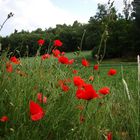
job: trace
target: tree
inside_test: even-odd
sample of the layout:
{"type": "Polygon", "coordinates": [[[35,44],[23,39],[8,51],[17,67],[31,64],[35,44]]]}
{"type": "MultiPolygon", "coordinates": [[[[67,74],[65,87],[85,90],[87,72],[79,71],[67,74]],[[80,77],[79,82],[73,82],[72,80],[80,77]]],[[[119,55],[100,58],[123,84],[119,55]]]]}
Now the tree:
{"type": "Polygon", "coordinates": [[[140,27],[140,1],[139,0],[135,0],[132,2],[133,10],[132,16],[135,17],[136,22],[139,27],[140,27]]]}
{"type": "Polygon", "coordinates": [[[126,0],[123,0],[124,6],[123,12],[125,16],[125,18],[127,21],[130,17],[130,13],[131,7],[130,1],[126,0]]]}

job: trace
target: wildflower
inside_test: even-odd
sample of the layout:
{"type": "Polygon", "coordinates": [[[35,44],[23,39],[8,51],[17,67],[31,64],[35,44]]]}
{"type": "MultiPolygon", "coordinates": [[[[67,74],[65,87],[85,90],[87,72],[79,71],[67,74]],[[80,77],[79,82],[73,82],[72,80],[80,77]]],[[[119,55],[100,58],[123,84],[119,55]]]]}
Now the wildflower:
{"type": "Polygon", "coordinates": [[[38,104],[33,101],[30,101],[30,105],[29,103],[30,107],[30,113],[31,117],[30,115],[31,119],[31,120],[36,121],[37,121],[43,118],[45,114],[43,110],[38,104]]]}
{"type": "Polygon", "coordinates": [[[101,94],[105,95],[110,93],[110,88],[106,87],[102,87],[104,88],[101,88],[98,92],[101,94]]]}
{"type": "Polygon", "coordinates": [[[64,56],[60,56],[58,59],[59,62],[63,64],[69,64],[69,59],[68,58],[64,56]]]}
{"type": "Polygon", "coordinates": [[[89,62],[85,59],[82,59],[82,65],[86,67],[90,66],[89,65],[89,62]]]}
{"type": "Polygon", "coordinates": [[[84,80],[79,76],[74,76],[73,81],[75,86],[79,87],[83,86],[84,82],[84,80]]]}
{"type": "Polygon", "coordinates": [[[85,90],[78,88],[76,92],[76,97],[79,99],[86,99],[86,95],[85,90]]]}
{"type": "Polygon", "coordinates": [[[41,56],[41,59],[44,60],[48,58],[49,60],[50,56],[49,54],[45,54],[41,56]]]}
{"type": "Polygon", "coordinates": [[[70,65],[74,63],[74,59],[70,59],[69,62],[70,65]]]}
{"type": "Polygon", "coordinates": [[[59,40],[54,40],[54,46],[56,47],[60,47],[64,44],[59,40]]]}
{"type": "Polygon", "coordinates": [[[84,84],[83,88],[85,89],[86,93],[86,100],[89,100],[94,98],[98,98],[99,96],[96,92],[91,84],[84,84]]]}
{"type": "Polygon", "coordinates": [[[71,71],[74,73],[72,74],[77,74],[79,72],[76,70],[71,71]]]}
{"type": "Polygon", "coordinates": [[[60,55],[60,51],[57,49],[53,50],[52,51],[52,52],[54,56],[54,57],[58,57],[60,55]]]}
{"type": "Polygon", "coordinates": [[[64,84],[64,81],[63,80],[59,80],[58,83],[58,85],[62,86],[60,85],[64,84]]]}
{"type": "Polygon", "coordinates": [[[11,63],[9,62],[7,62],[6,65],[6,71],[10,73],[13,71],[13,68],[11,63]]]}
{"type": "Polygon", "coordinates": [[[110,131],[107,135],[107,140],[112,140],[112,133],[110,131]]]}
{"type": "Polygon", "coordinates": [[[80,116],[80,123],[83,123],[85,121],[85,117],[81,115],[80,116]]]}
{"type": "Polygon", "coordinates": [[[91,99],[99,97],[95,90],[94,89],[91,84],[86,84],[83,86],[83,90],[82,88],[77,89],[76,94],[76,96],[78,99],[91,100],[91,99]]]}
{"type": "Polygon", "coordinates": [[[15,64],[20,64],[20,60],[18,59],[14,56],[10,58],[10,61],[14,63],[15,64]]]}
{"type": "Polygon", "coordinates": [[[45,42],[43,39],[40,39],[37,41],[39,46],[41,47],[45,42]]]}
{"type": "Polygon", "coordinates": [[[47,103],[47,97],[44,96],[44,98],[42,93],[38,93],[37,96],[38,101],[41,103],[47,103]]]}
{"type": "Polygon", "coordinates": [[[6,122],[10,119],[6,116],[2,116],[0,119],[1,122],[6,122]]]}
{"type": "Polygon", "coordinates": [[[94,79],[93,75],[92,77],[91,75],[89,78],[89,81],[93,81],[94,79]]]}
{"type": "Polygon", "coordinates": [[[94,70],[98,70],[99,66],[97,63],[95,66],[94,64],[94,70]]]}
{"type": "Polygon", "coordinates": [[[62,52],[61,55],[65,55],[65,52],[62,52]]]}
{"type": "Polygon", "coordinates": [[[64,92],[66,92],[70,89],[69,88],[67,85],[63,84],[62,83],[61,88],[64,92]]]}
{"type": "Polygon", "coordinates": [[[116,74],[117,73],[116,69],[111,69],[108,71],[108,75],[111,76],[116,74]]]}
{"type": "Polygon", "coordinates": [[[66,85],[66,83],[71,82],[71,79],[69,77],[68,79],[60,80],[59,79],[58,83],[63,91],[66,92],[69,90],[69,86],[66,85]]]}

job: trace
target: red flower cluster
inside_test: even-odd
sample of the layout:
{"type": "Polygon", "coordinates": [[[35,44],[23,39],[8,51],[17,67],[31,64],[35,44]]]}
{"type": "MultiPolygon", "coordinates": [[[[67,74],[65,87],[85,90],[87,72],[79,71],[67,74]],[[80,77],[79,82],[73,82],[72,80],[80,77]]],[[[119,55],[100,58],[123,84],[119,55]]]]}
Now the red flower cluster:
{"type": "Polygon", "coordinates": [[[110,93],[110,88],[106,87],[102,87],[104,88],[101,88],[98,92],[101,94],[105,95],[110,93]]]}
{"type": "Polygon", "coordinates": [[[77,74],[79,72],[76,70],[72,70],[73,74],[77,74]]]}
{"type": "Polygon", "coordinates": [[[107,135],[107,140],[112,140],[112,132],[109,132],[107,135]]]}
{"type": "Polygon", "coordinates": [[[79,76],[74,76],[73,81],[74,85],[78,87],[82,87],[84,84],[85,83],[83,79],[79,76]]]}
{"type": "Polygon", "coordinates": [[[68,58],[64,56],[60,56],[58,59],[59,62],[63,64],[69,64],[69,59],[68,58]]]}
{"type": "Polygon", "coordinates": [[[69,87],[65,84],[62,84],[61,87],[61,89],[65,92],[69,91],[69,87]]]}
{"type": "Polygon", "coordinates": [[[85,59],[82,59],[82,65],[86,67],[90,66],[89,65],[89,62],[85,59]]]}
{"type": "Polygon", "coordinates": [[[41,56],[42,61],[43,60],[51,58],[50,57],[50,55],[49,54],[45,54],[41,56]]]}
{"type": "Polygon", "coordinates": [[[38,93],[37,96],[37,100],[41,103],[47,103],[47,97],[45,95],[44,97],[42,93],[38,93]]]}
{"type": "Polygon", "coordinates": [[[58,82],[62,90],[62,91],[66,92],[69,91],[69,86],[66,84],[71,81],[70,79],[66,79],[64,80],[59,80],[58,82]]]}
{"type": "Polygon", "coordinates": [[[45,42],[43,39],[40,39],[37,41],[39,46],[41,47],[45,42]]]}
{"type": "Polygon", "coordinates": [[[0,119],[1,122],[6,122],[10,119],[6,116],[2,116],[0,119]]]}
{"type": "Polygon", "coordinates": [[[98,70],[99,66],[100,65],[96,64],[94,66],[94,70],[98,70]]]}
{"type": "Polygon", "coordinates": [[[70,59],[69,62],[70,65],[74,63],[75,60],[74,59],[70,59]]]}
{"type": "Polygon", "coordinates": [[[115,69],[111,69],[108,71],[108,75],[111,76],[116,74],[117,72],[117,70],[115,69]]]}
{"type": "Polygon", "coordinates": [[[56,47],[60,47],[64,44],[59,40],[54,40],[54,46],[56,47]]]}
{"type": "Polygon", "coordinates": [[[69,60],[66,56],[59,56],[58,59],[59,62],[63,64],[70,64],[70,65],[74,63],[74,59],[69,60]]]}
{"type": "Polygon", "coordinates": [[[90,100],[94,98],[98,98],[99,96],[96,92],[91,84],[84,84],[83,88],[78,88],[76,92],[76,97],[79,99],[90,100]]]}
{"type": "Polygon", "coordinates": [[[57,49],[53,50],[52,51],[52,52],[55,58],[56,57],[57,57],[61,54],[59,50],[57,49]]]}
{"type": "Polygon", "coordinates": [[[11,63],[9,62],[7,62],[6,65],[6,71],[10,73],[13,71],[13,68],[11,63]]]}
{"type": "Polygon", "coordinates": [[[29,105],[30,107],[30,113],[31,117],[30,115],[31,119],[31,120],[36,121],[37,121],[43,118],[45,114],[43,110],[40,105],[39,105],[33,101],[30,101],[29,105]]]}
{"type": "Polygon", "coordinates": [[[10,58],[10,61],[14,63],[15,64],[20,64],[20,60],[14,56],[10,58]]]}

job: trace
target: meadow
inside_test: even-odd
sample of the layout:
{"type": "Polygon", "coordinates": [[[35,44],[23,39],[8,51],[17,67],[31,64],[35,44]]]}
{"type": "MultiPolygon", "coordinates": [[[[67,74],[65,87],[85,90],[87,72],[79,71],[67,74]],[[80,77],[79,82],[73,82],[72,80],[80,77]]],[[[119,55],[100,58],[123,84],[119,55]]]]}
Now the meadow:
{"type": "Polygon", "coordinates": [[[95,68],[96,61],[91,58],[91,52],[87,51],[79,54],[69,53],[65,55],[71,60],[71,64],[66,64],[65,61],[61,61],[52,55],[44,59],[39,56],[28,58],[22,58],[16,61],[11,61],[6,57],[6,53],[3,53],[0,57],[0,125],[0,140],[75,140],[139,140],[140,136],[139,111],[139,88],[137,74],[137,64],[128,62],[120,62],[120,60],[106,60],[96,67],[95,68]],[[94,91],[95,96],[89,95],[91,97],[83,96],[84,92],[89,85],[92,86],[92,91],[90,87],[89,93],[94,91]],[[83,58],[88,61],[88,65],[82,65],[81,61],[83,58]],[[114,74],[109,74],[110,69],[116,70],[114,74]],[[11,64],[13,68],[10,68],[11,64]]]}

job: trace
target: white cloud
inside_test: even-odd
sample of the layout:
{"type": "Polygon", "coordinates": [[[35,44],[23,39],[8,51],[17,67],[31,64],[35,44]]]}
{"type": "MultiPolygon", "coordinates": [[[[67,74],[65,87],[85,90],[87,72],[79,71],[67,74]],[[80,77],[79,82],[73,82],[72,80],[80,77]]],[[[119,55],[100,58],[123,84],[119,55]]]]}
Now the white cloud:
{"type": "MultiPolygon", "coordinates": [[[[88,22],[89,18],[89,17],[93,15],[95,11],[95,6],[97,9],[97,3],[106,3],[109,1],[107,0],[81,0],[85,5],[83,10],[87,10],[89,12],[81,13],[81,15],[77,12],[69,11],[66,9],[64,10],[53,4],[51,0],[0,0],[0,15],[1,13],[0,20],[0,26],[4,20],[8,14],[8,13],[13,12],[15,15],[6,23],[4,27],[0,33],[0,35],[8,35],[13,32],[16,28],[19,31],[23,29],[26,30],[30,30],[28,31],[34,30],[38,28],[42,28],[43,29],[51,27],[55,27],[56,24],[62,24],[66,23],[67,24],[72,24],[75,20],[79,20],[77,21],[84,23],[88,22]],[[93,9],[88,9],[88,3],[90,6],[93,5],[93,9]]],[[[118,11],[122,11],[123,7],[123,0],[115,0],[115,5],[118,11]]],[[[78,8],[77,6],[77,10],[78,12],[78,8]]]]}
{"type": "Polygon", "coordinates": [[[69,12],[62,9],[52,4],[51,0],[9,0],[0,0],[0,12],[3,17],[4,18],[0,17],[0,24],[2,24],[2,22],[9,12],[13,12],[15,15],[8,21],[0,34],[5,35],[3,34],[8,34],[14,31],[14,29],[16,29],[20,31],[22,29],[32,31],[30,30],[34,30],[37,28],[43,28],[53,27],[57,24],[62,24],[66,23],[68,24],[72,24],[74,20],[78,20],[83,21],[83,19],[74,15],[73,15],[69,12]]]}

